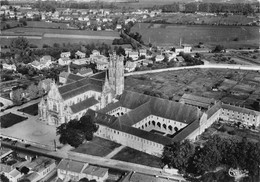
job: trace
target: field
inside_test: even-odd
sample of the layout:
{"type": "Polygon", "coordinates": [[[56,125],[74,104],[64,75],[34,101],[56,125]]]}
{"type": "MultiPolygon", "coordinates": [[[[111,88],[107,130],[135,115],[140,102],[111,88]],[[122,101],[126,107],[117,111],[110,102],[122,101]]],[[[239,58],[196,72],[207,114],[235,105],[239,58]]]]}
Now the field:
{"type": "Polygon", "coordinates": [[[143,152],[141,152],[137,150],[127,147],[124,148],[111,159],[119,160],[127,162],[135,163],[148,166],[153,167],[161,168],[162,167],[161,160],[159,157],[153,156],[143,152]]]}
{"type": "Polygon", "coordinates": [[[1,45],[10,45],[12,38],[10,38],[11,35],[20,36],[25,36],[29,39],[30,43],[34,44],[41,48],[43,44],[53,45],[55,43],[80,43],[78,42],[87,43],[103,43],[112,44],[113,39],[117,38],[119,37],[119,33],[114,31],[84,31],[78,30],[62,29],[40,28],[32,28],[18,27],[20,28],[9,29],[11,30],[2,31],[2,35],[0,39],[1,45]],[[34,37],[30,37],[31,35],[35,35],[34,37]]]}
{"type": "Polygon", "coordinates": [[[75,152],[92,155],[104,157],[114,150],[116,148],[120,146],[121,145],[114,142],[98,137],[94,137],[92,141],[87,142],[81,145],[77,148],[73,150],[75,152]]]}
{"type": "Polygon", "coordinates": [[[260,100],[260,73],[252,71],[233,70],[217,69],[192,69],[188,70],[182,70],[171,72],[164,72],[151,74],[131,76],[125,78],[125,90],[131,90],[136,91],[142,93],[145,91],[153,92],[157,93],[161,93],[161,97],[170,99],[178,101],[184,93],[187,93],[206,97],[224,101],[228,103],[244,106],[250,109],[260,110],[257,104],[260,100]],[[219,90],[214,92],[213,88],[217,88],[219,90]],[[231,83],[235,82],[235,84],[231,83]]]}
{"type": "Polygon", "coordinates": [[[20,111],[31,115],[34,116],[38,115],[38,103],[31,105],[27,107],[20,109],[18,110],[20,111]]]}
{"type": "Polygon", "coordinates": [[[23,121],[27,119],[27,118],[11,113],[9,113],[0,117],[1,128],[7,128],[12,126],[23,121]]]}
{"type": "Polygon", "coordinates": [[[145,43],[149,43],[149,39],[153,45],[162,46],[170,46],[179,45],[180,39],[182,37],[182,43],[192,44],[196,45],[200,42],[203,42],[204,44],[213,45],[219,44],[223,45],[227,48],[252,47],[259,47],[259,27],[252,27],[246,26],[242,27],[234,26],[218,26],[196,25],[180,25],[158,24],[142,23],[138,23],[132,28],[132,32],[139,32],[142,36],[145,43]],[[234,41],[235,38],[238,38],[238,41],[234,41]]]}

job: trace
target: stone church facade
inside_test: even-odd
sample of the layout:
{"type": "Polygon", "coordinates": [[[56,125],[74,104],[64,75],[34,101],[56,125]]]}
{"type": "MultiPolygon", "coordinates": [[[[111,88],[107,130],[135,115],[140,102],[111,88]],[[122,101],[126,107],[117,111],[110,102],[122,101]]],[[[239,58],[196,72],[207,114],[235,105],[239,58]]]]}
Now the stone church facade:
{"type": "Polygon", "coordinates": [[[100,72],[90,77],[86,77],[64,85],[59,87],[56,83],[52,83],[46,99],[42,99],[38,106],[39,112],[40,120],[50,125],[56,125],[58,126],[63,123],[68,122],[73,119],[79,119],[86,113],[88,109],[96,110],[100,110],[110,103],[118,95],[122,94],[124,89],[124,70],[123,57],[119,56],[114,53],[110,57],[109,67],[107,71],[100,72]]]}

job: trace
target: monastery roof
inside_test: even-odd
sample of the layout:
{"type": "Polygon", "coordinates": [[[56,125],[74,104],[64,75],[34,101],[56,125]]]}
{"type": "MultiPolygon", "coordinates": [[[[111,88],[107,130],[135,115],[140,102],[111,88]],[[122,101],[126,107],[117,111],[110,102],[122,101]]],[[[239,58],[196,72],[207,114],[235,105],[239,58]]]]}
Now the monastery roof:
{"type": "Polygon", "coordinates": [[[40,172],[45,169],[45,168],[49,166],[55,162],[55,160],[53,159],[41,156],[37,158],[33,161],[27,165],[27,167],[34,171],[39,172],[40,172]]]}
{"type": "Polygon", "coordinates": [[[34,172],[27,174],[22,177],[22,179],[28,179],[30,181],[34,181],[40,177],[40,176],[37,172],[34,172]]]}
{"type": "Polygon", "coordinates": [[[199,128],[199,120],[196,120],[194,121],[182,129],[178,134],[173,137],[173,141],[178,142],[182,141],[183,140],[194,131],[198,128],[199,128]]]}
{"type": "Polygon", "coordinates": [[[117,102],[108,104],[106,107],[100,110],[99,111],[99,112],[104,113],[104,114],[117,108],[122,106],[120,102],[118,100],[117,102]]]}
{"type": "Polygon", "coordinates": [[[70,107],[73,113],[77,113],[94,105],[98,103],[100,103],[93,97],[90,98],[78,103],[71,106],[70,107]]]}
{"type": "Polygon", "coordinates": [[[221,105],[219,101],[218,103],[214,105],[206,111],[207,116],[207,120],[208,119],[213,115],[220,109],[221,109],[221,105]]]}
{"type": "Polygon", "coordinates": [[[222,104],[221,106],[223,110],[224,109],[231,110],[235,112],[242,113],[250,115],[258,116],[260,113],[256,111],[244,108],[231,105],[226,104],[222,104]]]}
{"type": "Polygon", "coordinates": [[[87,112],[87,114],[91,115],[96,123],[103,125],[116,130],[130,134],[147,140],[156,142],[161,144],[166,145],[171,143],[171,139],[167,137],[153,133],[139,129],[129,126],[125,125],[124,121],[121,119],[117,119],[116,117],[109,115],[101,113],[98,111],[94,111],[90,109],[87,112]]]}
{"type": "Polygon", "coordinates": [[[90,175],[99,177],[103,177],[108,173],[108,169],[107,168],[99,167],[90,165],[88,166],[84,169],[83,173],[90,175]]]}
{"type": "Polygon", "coordinates": [[[58,164],[57,169],[66,170],[73,172],[79,173],[83,170],[84,164],[83,162],[80,162],[72,160],[62,159],[60,163],[58,164]]]}
{"type": "Polygon", "coordinates": [[[119,116],[120,120],[124,120],[125,124],[130,126],[149,116],[150,115],[154,115],[156,116],[181,122],[188,124],[194,121],[195,120],[199,119],[200,115],[200,114],[199,110],[195,107],[187,105],[181,103],[168,100],[150,96],[143,94],[138,93],[129,91],[124,91],[124,92],[120,98],[121,107],[122,106],[133,110],[120,117],[119,116]]]}

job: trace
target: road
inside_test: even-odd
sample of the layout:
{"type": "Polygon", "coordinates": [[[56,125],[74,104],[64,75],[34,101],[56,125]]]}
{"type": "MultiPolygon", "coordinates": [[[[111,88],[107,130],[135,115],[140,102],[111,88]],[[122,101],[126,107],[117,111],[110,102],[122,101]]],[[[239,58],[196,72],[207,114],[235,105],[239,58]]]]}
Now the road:
{"type": "Polygon", "coordinates": [[[159,177],[172,179],[174,180],[185,181],[185,180],[181,175],[171,174],[165,172],[161,169],[137,164],[120,161],[101,157],[78,153],[69,151],[61,150],[54,151],[48,150],[41,148],[35,147],[33,146],[25,147],[25,144],[18,142],[15,143],[15,145],[11,142],[1,141],[2,146],[4,146],[8,147],[12,149],[18,149],[23,151],[27,151],[41,155],[57,159],[55,160],[64,158],[71,159],[76,161],[85,162],[92,164],[106,167],[111,168],[128,171],[136,171],[136,172],[159,177]]]}

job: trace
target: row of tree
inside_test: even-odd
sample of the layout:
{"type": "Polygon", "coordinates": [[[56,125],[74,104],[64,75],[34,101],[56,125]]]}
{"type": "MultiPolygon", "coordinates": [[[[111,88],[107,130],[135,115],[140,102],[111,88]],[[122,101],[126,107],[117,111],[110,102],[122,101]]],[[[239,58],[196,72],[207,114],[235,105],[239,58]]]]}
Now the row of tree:
{"type": "MultiPolygon", "coordinates": [[[[162,157],[162,162],[170,167],[177,168],[181,174],[183,174],[188,180],[193,181],[201,181],[202,179],[207,181],[214,180],[213,178],[215,178],[214,173],[219,170],[223,170],[226,175],[229,168],[232,168],[246,170],[249,172],[249,178],[244,179],[247,181],[252,181],[253,178],[258,175],[258,173],[260,162],[260,147],[259,143],[250,142],[245,137],[241,141],[236,138],[225,138],[217,135],[213,135],[202,146],[196,146],[186,139],[183,143],[175,142],[172,144],[165,146],[162,157]]],[[[226,179],[222,179],[222,181],[228,181],[231,179],[227,178],[226,179]]],[[[218,181],[221,181],[221,179],[214,179],[218,181]]]]}
{"type": "Polygon", "coordinates": [[[200,12],[215,13],[229,13],[242,14],[246,15],[254,13],[254,9],[253,9],[251,4],[237,3],[232,4],[230,3],[188,3],[186,4],[175,3],[168,5],[164,5],[156,7],[157,8],[161,8],[163,12],[179,12],[194,13],[198,11],[200,12]]]}
{"type": "Polygon", "coordinates": [[[46,79],[41,81],[36,85],[35,83],[30,84],[27,88],[26,85],[24,89],[24,87],[20,87],[14,88],[11,95],[11,99],[12,99],[14,103],[19,105],[20,104],[24,101],[27,100],[31,100],[42,96],[50,90],[50,85],[52,82],[52,80],[50,79],[46,79]]]}

